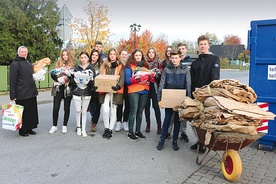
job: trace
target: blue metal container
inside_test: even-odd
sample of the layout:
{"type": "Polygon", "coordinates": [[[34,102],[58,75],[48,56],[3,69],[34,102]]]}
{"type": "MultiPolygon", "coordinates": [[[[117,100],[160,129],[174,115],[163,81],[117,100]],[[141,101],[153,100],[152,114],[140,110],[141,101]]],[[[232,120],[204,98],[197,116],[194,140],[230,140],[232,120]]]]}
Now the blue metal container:
{"type": "MultiPolygon", "coordinates": [[[[269,106],[269,111],[276,114],[276,19],[271,20],[263,20],[251,21],[251,29],[248,33],[248,50],[250,50],[250,65],[249,80],[249,84],[255,91],[257,95],[257,102],[268,102],[269,106]]],[[[268,123],[268,131],[266,135],[260,139],[258,143],[265,146],[258,146],[261,147],[269,147],[273,150],[275,148],[276,136],[276,120],[270,121],[268,123]]]]}

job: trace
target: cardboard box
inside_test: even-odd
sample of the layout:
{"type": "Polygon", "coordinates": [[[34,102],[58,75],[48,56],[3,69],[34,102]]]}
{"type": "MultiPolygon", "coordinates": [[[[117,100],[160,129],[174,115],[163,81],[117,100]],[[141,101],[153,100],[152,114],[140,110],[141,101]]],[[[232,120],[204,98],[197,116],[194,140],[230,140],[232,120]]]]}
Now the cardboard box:
{"type": "Polygon", "coordinates": [[[162,89],[162,95],[161,99],[162,103],[161,107],[166,108],[173,108],[178,105],[179,105],[184,101],[186,94],[186,90],[184,89],[162,89]]]}
{"type": "Polygon", "coordinates": [[[116,93],[116,91],[112,90],[111,86],[116,86],[117,82],[118,83],[120,76],[118,75],[103,75],[101,74],[95,77],[95,86],[96,86],[99,88],[95,91],[100,92],[105,92],[112,93],[116,93]]]}

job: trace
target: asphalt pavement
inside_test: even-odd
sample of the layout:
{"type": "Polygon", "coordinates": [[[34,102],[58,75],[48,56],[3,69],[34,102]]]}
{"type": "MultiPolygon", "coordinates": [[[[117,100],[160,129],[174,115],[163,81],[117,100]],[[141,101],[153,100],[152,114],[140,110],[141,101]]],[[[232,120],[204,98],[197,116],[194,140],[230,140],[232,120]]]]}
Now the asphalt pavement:
{"type": "MultiPolygon", "coordinates": [[[[87,117],[89,137],[85,138],[76,135],[75,110],[74,103],[72,102],[70,118],[68,124],[68,134],[62,134],[61,131],[63,112],[63,106],[61,106],[58,128],[57,133],[50,135],[48,132],[52,124],[52,98],[48,89],[44,91],[40,91],[38,96],[39,122],[38,128],[36,129],[37,135],[25,137],[19,136],[17,131],[12,131],[0,129],[0,135],[1,161],[0,163],[1,183],[17,184],[34,183],[38,184],[51,183],[79,183],[84,184],[88,183],[105,184],[117,183],[122,184],[132,183],[135,184],[145,183],[152,184],[199,184],[204,183],[225,184],[230,183],[224,177],[221,170],[221,161],[219,156],[213,151],[208,154],[202,165],[197,165],[195,160],[196,156],[196,152],[188,148],[197,140],[189,125],[187,131],[190,141],[186,143],[178,141],[180,147],[179,151],[174,151],[171,146],[171,140],[167,140],[162,151],[155,150],[160,136],[156,134],[156,125],[154,119],[154,113],[151,108],[151,116],[152,126],[150,134],[144,132],[146,124],[144,118],[142,125],[142,133],[148,138],[145,140],[141,140],[134,142],[127,138],[127,132],[122,131],[114,133],[113,139],[109,140],[102,138],[103,128],[103,122],[101,116],[98,124],[96,133],[89,132],[90,124],[90,113],[87,117]]],[[[256,142],[244,148],[239,151],[243,166],[241,178],[235,183],[240,184],[262,183],[267,184],[276,183],[276,158],[275,150],[271,151],[258,150],[256,142]]],[[[0,106],[9,102],[9,95],[0,95],[0,106]]],[[[162,109],[162,120],[164,117],[164,110],[162,109]]]]}

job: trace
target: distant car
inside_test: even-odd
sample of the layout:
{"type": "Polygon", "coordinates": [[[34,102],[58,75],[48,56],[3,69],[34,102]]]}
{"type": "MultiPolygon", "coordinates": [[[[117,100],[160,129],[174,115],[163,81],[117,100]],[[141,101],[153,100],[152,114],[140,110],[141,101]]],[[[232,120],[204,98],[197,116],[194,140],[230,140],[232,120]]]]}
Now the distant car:
{"type": "Polygon", "coordinates": [[[244,68],[245,67],[249,67],[250,65],[250,63],[243,63],[244,68]]]}

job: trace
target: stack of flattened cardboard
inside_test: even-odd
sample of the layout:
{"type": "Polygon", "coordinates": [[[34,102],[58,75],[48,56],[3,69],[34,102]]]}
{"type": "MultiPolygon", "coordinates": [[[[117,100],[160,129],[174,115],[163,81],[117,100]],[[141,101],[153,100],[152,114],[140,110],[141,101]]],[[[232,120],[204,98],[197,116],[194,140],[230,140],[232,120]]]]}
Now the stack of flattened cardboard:
{"type": "Polygon", "coordinates": [[[227,98],[232,99],[239,102],[248,103],[252,103],[256,101],[257,97],[256,93],[255,92],[251,87],[241,83],[239,81],[231,79],[224,79],[220,80],[215,80],[213,81],[208,85],[201,88],[197,88],[195,92],[193,92],[193,96],[198,100],[202,102],[204,102],[207,97],[212,96],[223,96],[227,98]]]}
{"type": "Polygon", "coordinates": [[[210,132],[217,131],[234,132],[245,133],[254,135],[258,133],[256,130],[258,125],[260,125],[261,121],[265,119],[270,120],[274,120],[275,114],[268,112],[263,111],[257,104],[253,104],[257,97],[253,89],[246,85],[242,84],[235,80],[225,79],[227,80],[218,80],[214,81],[207,86],[201,88],[197,88],[193,94],[196,99],[194,100],[186,98],[184,102],[178,107],[180,119],[193,119],[190,124],[199,128],[206,129],[210,132]]]}

